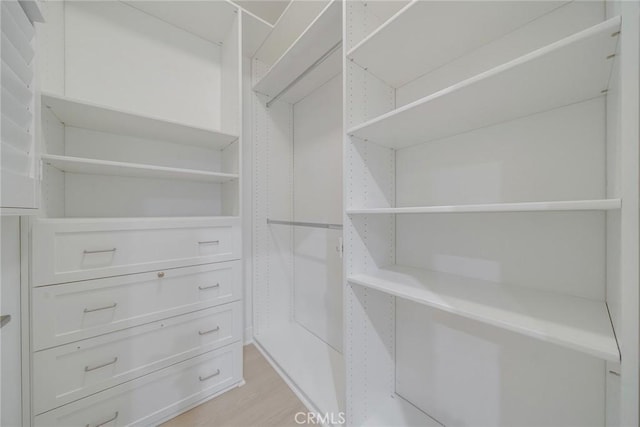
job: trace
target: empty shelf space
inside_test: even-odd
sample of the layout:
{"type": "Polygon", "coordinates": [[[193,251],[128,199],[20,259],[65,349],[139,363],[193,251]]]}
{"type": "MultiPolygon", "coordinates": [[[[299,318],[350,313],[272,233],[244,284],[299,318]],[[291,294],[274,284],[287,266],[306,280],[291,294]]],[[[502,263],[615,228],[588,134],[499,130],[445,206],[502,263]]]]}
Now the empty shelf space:
{"type": "Polygon", "coordinates": [[[254,91],[268,96],[274,99],[282,96],[284,100],[294,103],[305,96],[340,72],[342,65],[341,43],[342,35],[341,5],[339,1],[331,1],[320,14],[253,87],[254,91]],[[284,95],[291,91],[287,96],[284,95]]]}
{"type": "Polygon", "coordinates": [[[613,362],[619,362],[620,356],[606,303],[568,295],[496,283],[428,270],[397,266],[393,266],[370,273],[356,274],[348,277],[349,282],[377,290],[454,314],[575,350],[613,362]]]}
{"type": "Polygon", "coordinates": [[[594,98],[606,92],[617,46],[620,18],[616,17],[447,88],[352,128],[348,131],[349,135],[364,140],[370,140],[389,147],[397,149],[458,134],[594,98]]]}
{"type": "Polygon", "coordinates": [[[391,208],[374,208],[348,209],[346,214],[403,214],[456,213],[477,213],[500,212],[529,212],[562,211],[615,210],[621,208],[621,199],[600,199],[595,200],[554,201],[536,202],[502,203],[437,206],[423,206],[391,208]]]}
{"type": "Polygon", "coordinates": [[[82,158],[66,156],[52,155],[42,155],[41,158],[43,162],[65,172],[83,174],[119,176],[162,179],[174,179],[220,183],[227,182],[239,178],[237,174],[218,173],[205,171],[140,164],[82,158]]]}
{"type": "Polygon", "coordinates": [[[399,87],[440,66],[502,36],[563,5],[567,1],[531,2],[445,2],[413,1],[349,51],[346,57],[393,87],[399,87]]]}
{"type": "Polygon", "coordinates": [[[42,93],[42,106],[49,108],[59,120],[69,126],[84,128],[111,133],[128,135],[142,138],[164,140],[189,145],[201,146],[216,149],[222,149],[238,139],[238,136],[217,131],[141,115],[52,94],[42,93]]]}

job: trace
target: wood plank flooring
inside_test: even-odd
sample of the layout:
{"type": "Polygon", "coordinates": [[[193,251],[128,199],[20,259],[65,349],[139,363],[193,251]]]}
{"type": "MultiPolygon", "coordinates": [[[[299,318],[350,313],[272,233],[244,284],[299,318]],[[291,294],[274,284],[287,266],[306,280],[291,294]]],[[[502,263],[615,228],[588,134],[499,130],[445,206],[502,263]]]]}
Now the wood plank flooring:
{"type": "Polygon", "coordinates": [[[294,419],[296,412],[307,412],[307,409],[300,401],[261,354],[254,345],[244,346],[244,375],[246,383],[243,387],[233,389],[228,392],[170,420],[161,427],[289,427],[299,426],[294,419]]]}

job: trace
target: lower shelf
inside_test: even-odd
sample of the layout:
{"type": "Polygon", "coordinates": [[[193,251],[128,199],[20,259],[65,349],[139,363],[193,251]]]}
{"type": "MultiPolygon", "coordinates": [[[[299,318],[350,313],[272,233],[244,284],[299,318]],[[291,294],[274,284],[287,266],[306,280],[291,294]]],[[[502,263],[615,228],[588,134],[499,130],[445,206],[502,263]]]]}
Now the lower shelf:
{"type": "Polygon", "coordinates": [[[394,426],[417,427],[442,427],[442,425],[417,408],[400,396],[394,394],[388,398],[385,402],[381,402],[373,411],[367,420],[360,426],[365,427],[385,427],[394,426]]]}
{"type": "Polygon", "coordinates": [[[256,334],[255,339],[259,345],[287,376],[303,393],[319,412],[337,414],[344,411],[345,384],[344,379],[344,365],[343,356],[323,341],[298,324],[293,322],[274,326],[268,331],[256,334]]]}
{"type": "Polygon", "coordinates": [[[348,277],[349,282],[377,290],[451,313],[585,353],[612,362],[619,362],[620,356],[613,328],[606,303],[573,296],[473,279],[439,272],[399,266],[393,266],[370,273],[356,274],[348,277]]]}

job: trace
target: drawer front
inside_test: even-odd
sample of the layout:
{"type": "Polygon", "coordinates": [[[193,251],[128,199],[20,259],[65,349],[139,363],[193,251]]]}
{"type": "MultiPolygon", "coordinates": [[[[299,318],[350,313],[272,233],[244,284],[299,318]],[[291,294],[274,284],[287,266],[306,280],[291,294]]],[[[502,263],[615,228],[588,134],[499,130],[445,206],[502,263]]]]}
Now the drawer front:
{"type": "Polygon", "coordinates": [[[241,261],[227,262],[180,268],[109,278],[34,288],[32,292],[32,324],[34,350],[40,350],[177,315],[241,299],[241,261]]]}
{"type": "Polygon", "coordinates": [[[240,302],[225,305],[167,319],[82,341],[33,353],[34,412],[38,414],[92,394],[222,346],[241,341],[242,319],[240,302]]]}
{"type": "Polygon", "coordinates": [[[233,218],[187,219],[105,219],[90,221],[85,219],[45,220],[35,220],[33,228],[33,285],[37,286],[106,277],[154,270],[240,259],[240,233],[239,220],[233,218]]]}
{"type": "Polygon", "coordinates": [[[35,417],[34,422],[35,426],[93,427],[98,426],[148,426],[207,397],[224,390],[242,381],[242,344],[236,343],[218,350],[212,351],[145,376],[98,393],[35,417]]]}

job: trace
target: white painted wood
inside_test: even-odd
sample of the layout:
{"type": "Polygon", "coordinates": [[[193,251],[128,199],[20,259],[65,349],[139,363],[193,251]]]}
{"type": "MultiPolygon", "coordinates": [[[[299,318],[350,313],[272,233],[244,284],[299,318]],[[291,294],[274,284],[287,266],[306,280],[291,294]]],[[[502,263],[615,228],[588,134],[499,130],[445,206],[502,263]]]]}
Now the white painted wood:
{"type": "MultiPolygon", "coordinates": [[[[396,91],[396,107],[402,106],[476,75],[554,42],[595,25],[605,20],[604,10],[602,2],[586,1],[569,1],[528,23],[492,41],[453,59],[400,87],[396,91]]],[[[444,43],[455,42],[443,39],[444,43]]]]}
{"type": "Polygon", "coordinates": [[[17,1],[3,1],[0,8],[1,32],[1,55],[2,59],[0,109],[1,114],[0,137],[0,208],[21,209],[37,209],[39,176],[35,161],[38,147],[36,134],[38,115],[36,111],[38,104],[35,99],[39,86],[34,79],[35,61],[35,52],[34,29],[26,13],[17,1]]]}
{"type": "Polygon", "coordinates": [[[344,410],[344,378],[342,372],[344,368],[342,355],[295,322],[276,324],[269,331],[264,330],[255,336],[256,340],[275,362],[300,389],[321,413],[332,413],[337,414],[344,410]]]}
{"type": "Polygon", "coordinates": [[[239,228],[240,220],[234,217],[196,218],[76,219],[41,219],[34,221],[32,232],[33,246],[32,284],[36,286],[155,270],[239,259],[241,255],[239,228]],[[98,253],[85,253],[85,251],[109,251],[98,253]]]}
{"type": "Polygon", "coordinates": [[[537,202],[505,203],[466,205],[438,206],[387,208],[351,209],[347,209],[346,213],[350,215],[361,214],[391,214],[442,213],[469,213],[478,212],[482,213],[493,212],[525,212],[548,211],[571,211],[594,210],[618,210],[621,206],[621,199],[606,199],[604,200],[586,200],[564,201],[537,202]]]}
{"type": "Polygon", "coordinates": [[[242,11],[243,27],[243,45],[242,52],[244,57],[251,58],[255,55],[258,49],[266,38],[273,28],[273,26],[259,17],[243,9],[242,11]]]}
{"type": "MultiPolygon", "coordinates": [[[[558,211],[554,212],[511,213],[425,214],[395,215],[396,240],[395,251],[395,264],[438,271],[480,280],[517,285],[541,291],[556,292],[599,301],[605,301],[606,265],[606,236],[605,211],[558,211]]],[[[363,215],[362,222],[372,217],[363,215]]],[[[377,263],[378,268],[388,264],[377,263]]]]}
{"type": "MultiPolygon", "coordinates": [[[[465,133],[396,151],[396,207],[476,205],[544,201],[556,202],[563,201],[613,199],[619,197],[606,194],[607,177],[606,132],[605,114],[606,108],[604,96],[595,99],[465,133]],[[571,167],[567,168],[567,159],[571,159],[571,167]]],[[[355,207],[387,207],[384,205],[360,205],[355,207]]]]}
{"type": "Polygon", "coordinates": [[[307,74],[300,82],[284,92],[280,99],[285,102],[296,104],[304,99],[315,91],[321,90],[323,86],[338,76],[341,72],[343,56],[341,47],[340,47],[307,74]]]}
{"type": "Polygon", "coordinates": [[[221,183],[227,182],[238,178],[238,174],[232,174],[184,169],[133,163],[117,162],[102,160],[45,154],[40,157],[46,164],[54,167],[64,172],[82,174],[109,175],[130,177],[153,178],[185,180],[221,183]]]}
{"type": "Polygon", "coordinates": [[[196,35],[204,39],[217,44],[222,44],[229,32],[233,21],[236,17],[238,9],[233,3],[224,0],[218,1],[128,1],[124,3],[158,18],[163,21],[196,35]]]}
{"type": "Polygon", "coordinates": [[[123,425],[148,425],[178,411],[221,391],[237,385],[242,381],[241,353],[242,349],[241,342],[199,356],[96,394],[35,417],[34,426],[43,426],[62,425],[72,427],[78,426],[95,425],[110,419],[117,413],[117,423],[123,425]],[[220,369],[219,375],[200,382],[199,377],[205,378],[220,369]]]}
{"type": "Polygon", "coordinates": [[[404,8],[411,0],[380,0],[372,2],[364,0],[353,0],[346,3],[345,16],[349,15],[349,20],[347,21],[348,29],[346,32],[345,43],[347,50],[350,50],[377,29],[400,10],[404,8]]]}
{"type": "Polygon", "coordinates": [[[23,425],[22,402],[22,394],[23,386],[21,376],[23,365],[21,351],[23,335],[23,328],[29,328],[22,322],[21,279],[22,273],[20,239],[20,217],[0,217],[0,235],[2,239],[0,249],[1,274],[0,279],[0,315],[12,317],[8,323],[3,322],[0,333],[0,424],[8,426],[18,426],[23,425]]]}
{"type": "Polygon", "coordinates": [[[73,99],[79,99],[118,110],[123,110],[199,128],[222,129],[222,114],[221,91],[223,83],[221,73],[222,63],[221,48],[217,45],[167,23],[153,16],[120,2],[67,2],[65,6],[64,28],[65,32],[64,54],[65,58],[65,95],[73,99]]]}
{"type": "Polygon", "coordinates": [[[371,273],[348,276],[349,281],[464,317],[589,354],[610,361],[619,361],[620,355],[605,303],[557,293],[539,291],[516,286],[467,278],[439,272],[400,266],[392,266],[371,273]]]}
{"type": "Polygon", "coordinates": [[[66,125],[112,133],[123,134],[142,138],[166,140],[184,144],[190,144],[212,148],[221,149],[237,139],[237,135],[226,134],[212,129],[203,128],[129,112],[124,110],[118,110],[88,102],[52,94],[43,94],[42,102],[45,107],[50,108],[58,119],[66,125]]]}
{"type": "Polygon", "coordinates": [[[593,357],[510,333],[482,324],[417,305],[407,301],[397,300],[397,393],[445,425],[542,426],[604,426],[605,362],[593,357]]]}
{"type": "Polygon", "coordinates": [[[562,5],[563,1],[545,2],[503,2],[479,3],[471,1],[455,2],[435,2],[413,1],[376,30],[347,53],[347,57],[392,86],[397,88],[438,67],[524,25],[542,15],[562,5]]]}
{"type": "Polygon", "coordinates": [[[618,38],[610,36],[620,29],[620,18],[616,17],[495,68],[350,129],[348,134],[357,138],[374,141],[396,149],[465,132],[512,119],[518,118],[600,96],[607,87],[613,61],[609,56],[615,53],[618,38]],[[584,73],[585,68],[591,72],[584,73]]]}
{"type": "Polygon", "coordinates": [[[34,413],[39,414],[103,390],[166,367],[178,362],[241,340],[242,328],[241,306],[238,302],[216,307],[158,321],[140,326],[37,352],[33,354],[34,413]]]}
{"type": "Polygon", "coordinates": [[[293,43],[328,4],[331,0],[305,1],[295,0],[289,2],[286,8],[275,23],[273,29],[257,51],[254,58],[265,64],[269,67],[273,65],[293,43]]]}
{"type": "Polygon", "coordinates": [[[32,322],[33,349],[36,351],[151,322],[217,305],[239,300],[242,296],[242,285],[239,261],[233,261],[128,275],[122,277],[104,278],[36,288],[32,292],[32,305],[34,314],[32,322]],[[114,305],[113,309],[85,313],[83,309],[114,305]]]}
{"type": "MultiPolygon", "coordinates": [[[[263,94],[273,97],[278,95],[299,77],[311,66],[334,46],[341,41],[342,36],[341,31],[341,4],[337,1],[331,1],[276,62],[272,65],[268,71],[254,86],[254,90],[263,94]]],[[[335,60],[328,63],[334,66],[318,73],[328,79],[324,81],[317,78],[313,79],[316,85],[325,83],[329,79],[339,73],[342,62],[335,60]]],[[[317,86],[307,88],[306,92],[310,94],[317,86]]],[[[295,83],[299,85],[306,85],[304,80],[295,83]]]]}

